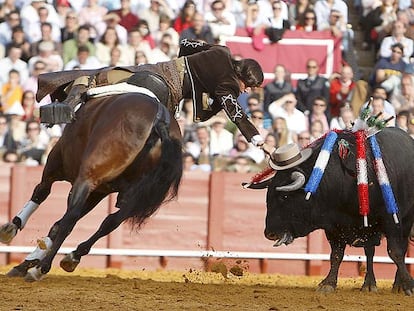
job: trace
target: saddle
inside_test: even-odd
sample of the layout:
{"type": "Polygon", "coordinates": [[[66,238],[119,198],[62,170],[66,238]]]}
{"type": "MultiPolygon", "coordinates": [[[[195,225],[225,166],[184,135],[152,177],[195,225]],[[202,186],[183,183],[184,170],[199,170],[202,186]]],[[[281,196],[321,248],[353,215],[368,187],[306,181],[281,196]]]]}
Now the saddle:
{"type": "Polygon", "coordinates": [[[167,105],[170,94],[170,91],[164,79],[156,73],[148,71],[137,71],[125,81],[130,84],[146,88],[152,91],[163,105],[167,105]]]}

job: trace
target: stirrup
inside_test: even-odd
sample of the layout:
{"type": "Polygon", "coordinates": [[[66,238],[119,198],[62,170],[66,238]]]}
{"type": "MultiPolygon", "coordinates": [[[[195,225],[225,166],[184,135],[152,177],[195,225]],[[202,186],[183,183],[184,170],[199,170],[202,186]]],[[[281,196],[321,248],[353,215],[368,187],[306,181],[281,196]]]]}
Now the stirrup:
{"type": "Polygon", "coordinates": [[[55,102],[50,104],[46,105],[40,107],[40,117],[41,123],[46,123],[50,125],[66,123],[71,123],[74,117],[74,112],[72,108],[68,105],[63,103],[55,102]]]}

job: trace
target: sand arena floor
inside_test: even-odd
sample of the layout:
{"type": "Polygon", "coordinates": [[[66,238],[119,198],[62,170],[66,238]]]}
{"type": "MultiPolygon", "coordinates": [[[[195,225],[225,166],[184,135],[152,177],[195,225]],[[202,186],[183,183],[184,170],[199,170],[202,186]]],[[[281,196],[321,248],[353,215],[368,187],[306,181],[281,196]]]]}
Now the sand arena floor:
{"type": "Polygon", "coordinates": [[[185,310],[230,310],[279,311],[283,310],[306,311],[314,310],[381,311],[403,311],[414,310],[414,297],[391,293],[392,280],[378,280],[378,293],[362,293],[359,289],[363,282],[362,278],[348,279],[340,279],[337,292],[329,294],[325,294],[314,291],[322,277],[292,277],[280,275],[258,274],[250,274],[245,271],[232,270],[235,274],[218,268],[215,272],[186,271],[182,272],[172,271],[135,271],[79,269],[70,274],[55,268],[40,282],[29,283],[17,278],[11,278],[4,276],[11,267],[0,267],[0,310],[21,310],[25,311],[54,310],[152,310],[180,311],[185,310]]]}

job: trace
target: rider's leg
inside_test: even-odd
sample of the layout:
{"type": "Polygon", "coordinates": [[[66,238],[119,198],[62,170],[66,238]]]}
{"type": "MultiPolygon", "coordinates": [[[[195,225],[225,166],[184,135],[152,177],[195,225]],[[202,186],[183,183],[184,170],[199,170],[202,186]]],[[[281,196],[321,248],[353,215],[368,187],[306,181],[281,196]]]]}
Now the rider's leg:
{"type": "Polygon", "coordinates": [[[74,108],[79,104],[84,101],[84,98],[89,85],[89,81],[90,77],[86,76],[78,77],[70,86],[68,86],[65,90],[68,94],[65,100],[62,103],[56,102],[46,105],[40,107],[40,114],[41,122],[51,124],[66,123],[70,123],[74,116],[74,108]]]}

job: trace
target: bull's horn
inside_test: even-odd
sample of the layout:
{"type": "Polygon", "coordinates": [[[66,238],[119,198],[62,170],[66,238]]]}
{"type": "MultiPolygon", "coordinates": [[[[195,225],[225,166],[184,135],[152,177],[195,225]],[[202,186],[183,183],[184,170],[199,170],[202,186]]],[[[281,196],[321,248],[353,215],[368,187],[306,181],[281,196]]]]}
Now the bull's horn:
{"type": "Polygon", "coordinates": [[[270,184],[272,180],[273,179],[268,179],[261,182],[253,183],[251,183],[243,182],[242,184],[243,188],[256,189],[263,189],[267,188],[270,184]]]}
{"type": "Polygon", "coordinates": [[[289,192],[297,190],[301,188],[304,184],[306,179],[304,175],[301,173],[297,171],[294,171],[291,175],[292,183],[287,185],[281,186],[275,188],[276,191],[284,191],[289,192]]]}

